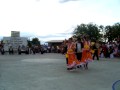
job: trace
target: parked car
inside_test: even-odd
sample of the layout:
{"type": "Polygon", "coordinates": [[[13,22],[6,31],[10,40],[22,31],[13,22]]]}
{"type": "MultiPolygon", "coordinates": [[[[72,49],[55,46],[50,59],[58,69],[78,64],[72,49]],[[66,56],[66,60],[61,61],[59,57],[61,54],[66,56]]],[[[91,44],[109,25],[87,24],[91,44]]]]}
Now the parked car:
{"type": "Polygon", "coordinates": [[[19,46],[18,49],[18,54],[25,53],[25,54],[29,54],[29,48],[27,46],[21,45],[23,46],[19,46]]]}

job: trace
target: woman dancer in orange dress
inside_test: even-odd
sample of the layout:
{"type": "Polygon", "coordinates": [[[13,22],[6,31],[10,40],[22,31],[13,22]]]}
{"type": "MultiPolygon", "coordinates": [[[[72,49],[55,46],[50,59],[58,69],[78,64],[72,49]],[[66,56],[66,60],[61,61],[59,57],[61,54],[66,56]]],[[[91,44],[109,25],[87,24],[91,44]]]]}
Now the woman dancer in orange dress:
{"type": "Polygon", "coordinates": [[[75,68],[76,68],[77,64],[79,64],[81,63],[77,60],[75,52],[76,45],[73,41],[71,37],[68,41],[67,50],[68,59],[67,70],[71,70],[75,68]]]}
{"type": "Polygon", "coordinates": [[[87,68],[88,70],[88,63],[93,61],[92,56],[91,47],[90,49],[91,44],[89,40],[85,37],[84,38],[84,42],[83,40],[84,46],[84,47],[82,51],[82,56],[81,63],[83,63],[86,70],[87,68]]]}

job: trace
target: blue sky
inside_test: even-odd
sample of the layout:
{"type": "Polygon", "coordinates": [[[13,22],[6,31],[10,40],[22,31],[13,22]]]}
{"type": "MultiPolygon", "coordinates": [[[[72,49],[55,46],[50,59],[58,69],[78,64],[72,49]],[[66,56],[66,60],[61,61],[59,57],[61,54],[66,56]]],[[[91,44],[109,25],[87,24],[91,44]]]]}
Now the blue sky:
{"type": "Polygon", "coordinates": [[[5,36],[10,36],[11,31],[19,31],[21,32],[21,36],[25,36],[29,38],[38,37],[39,37],[40,40],[44,41],[56,39],[63,39],[68,38],[70,37],[72,32],[77,25],[83,23],[87,24],[88,23],[92,22],[99,25],[112,25],[117,22],[120,22],[120,1],[118,0],[0,0],[0,37],[5,36]]]}

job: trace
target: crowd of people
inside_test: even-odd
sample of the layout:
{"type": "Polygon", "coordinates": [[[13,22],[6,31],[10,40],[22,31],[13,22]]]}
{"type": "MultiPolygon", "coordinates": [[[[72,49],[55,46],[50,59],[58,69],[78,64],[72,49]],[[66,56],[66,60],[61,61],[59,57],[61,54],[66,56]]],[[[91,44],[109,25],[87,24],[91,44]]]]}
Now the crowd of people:
{"type": "Polygon", "coordinates": [[[62,52],[64,55],[65,53],[66,59],[67,70],[71,70],[82,67],[83,68],[88,69],[88,64],[94,60],[94,59],[99,60],[100,56],[102,59],[102,57],[109,58],[120,57],[120,42],[116,42],[102,43],[98,41],[91,42],[88,37],[83,37],[85,38],[77,38],[77,40],[72,38],[68,38],[70,39],[64,41],[63,43],[63,47],[62,52]]]}

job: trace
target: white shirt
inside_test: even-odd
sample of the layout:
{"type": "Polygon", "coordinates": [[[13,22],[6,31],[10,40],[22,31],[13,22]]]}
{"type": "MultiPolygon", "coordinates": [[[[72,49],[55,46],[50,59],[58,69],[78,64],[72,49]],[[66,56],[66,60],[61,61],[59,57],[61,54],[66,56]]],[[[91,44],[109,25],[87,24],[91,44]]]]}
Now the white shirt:
{"type": "Polygon", "coordinates": [[[77,48],[77,52],[82,52],[81,43],[77,43],[77,47],[75,48],[77,48]]]}

